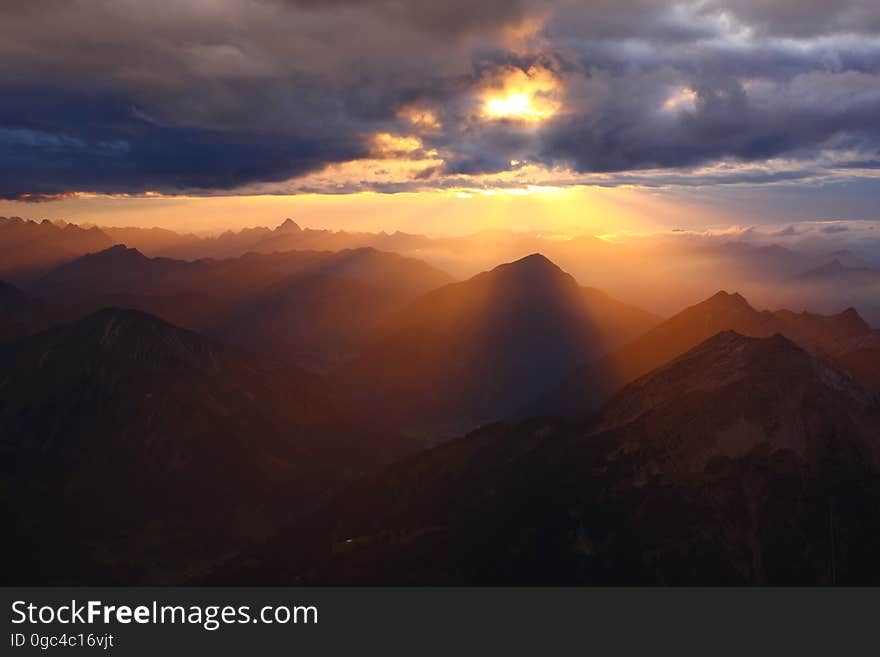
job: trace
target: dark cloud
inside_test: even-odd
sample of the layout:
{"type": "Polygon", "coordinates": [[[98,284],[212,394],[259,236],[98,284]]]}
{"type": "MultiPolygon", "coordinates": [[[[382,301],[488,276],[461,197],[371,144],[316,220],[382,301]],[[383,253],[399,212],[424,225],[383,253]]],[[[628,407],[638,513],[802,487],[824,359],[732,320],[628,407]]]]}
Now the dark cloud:
{"type": "Polygon", "coordinates": [[[217,130],[158,124],[140,117],[126,99],[101,90],[81,89],[77,90],[31,85],[15,87],[0,109],[0,125],[18,124],[15,128],[0,128],[0,198],[34,200],[77,190],[106,193],[134,193],[148,191],[181,192],[189,190],[232,189],[245,183],[279,181],[322,168],[328,162],[364,157],[368,146],[353,134],[286,135],[282,140],[274,131],[261,131],[259,125],[250,130],[217,130]]]}
{"type": "Polygon", "coordinates": [[[413,26],[427,34],[444,37],[487,31],[491,32],[508,25],[513,25],[526,18],[529,7],[540,7],[543,3],[520,0],[484,0],[480,2],[469,0],[446,0],[442,2],[386,0],[267,0],[299,8],[325,12],[332,9],[365,10],[372,14],[405,26],[413,26]]]}
{"type": "Polygon", "coordinates": [[[874,36],[880,31],[880,14],[875,0],[836,0],[832,3],[825,0],[711,0],[702,7],[704,12],[731,16],[760,34],[804,38],[833,34],[856,34],[874,36]]]}
{"type": "MultiPolygon", "coordinates": [[[[801,78],[746,91],[743,81],[734,78],[696,79],[682,86],[688,95],[682,105],[661,112],[663,101],[656,96],[663,85],[651,74],[618,78],[610,80],[611,92],[581,113],[557,121],[547,128],[541,157],[551,163],[569,163],[580,171],[621,171],[646,168],[688,167],[727,157],[750,162],[786,155],[798,158],[834,144],[830,142],[844,135],[875,153],[880,140],[880,77],[860,75],[849,80],[847,74],[804,73],[801,78]]],[[[671,99],[682,92],[666,87],[671,99]]]]}
{"type": "Polygon", "coordinates": [[[660,184],[728,182],[753,183],[815,178],[843,171],[854,178],[880,165],[880,11],[874,1],[714,0],[676,3],[654,0],[503,0],[445,2],[393,0],[233,0],[126,3],[109,0],[0,4],[0,197],[42,199],[74,191],[121,193],[233,190],[255,184],[280,182],[370,155],[371,137],[377,133],[408,134],[414,127],[398,116],[403,107],[429,107],[441,127],[421,134],[425,153],[434,148],[443,164],[422,167],[409,178],[375,184],[380,191],[460,184],[470,175],[511,173],[526,163],[582,174],[618,174],[617,180],[660,184]],[[481,95],[517,70],[522,74],[539,69],[557,81],[561,111],[543,124],[485,120],[481,115],[481,95]],[[770,162],[772,166],[739,170],[737,166],[770,162]]]}

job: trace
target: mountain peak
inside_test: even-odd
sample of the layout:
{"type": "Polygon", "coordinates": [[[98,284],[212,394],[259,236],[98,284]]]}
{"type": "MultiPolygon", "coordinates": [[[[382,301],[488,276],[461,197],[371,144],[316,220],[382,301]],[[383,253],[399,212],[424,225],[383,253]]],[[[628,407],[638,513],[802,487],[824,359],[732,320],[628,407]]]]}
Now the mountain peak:
{"type": "Polygon", "coordinates": [[[551,289],[559,290],[579,287],[576,280],[543,255],[539,253],[535,253],[515,261],[499,265],[490,271],[479,276],[504,288],[515,289],[522,292],[528,290],[539,291],[551,289]]]}
{"type": "MultiPolygon", "coordinates": [[[[744,349],[746,354],[751,354],[755,349],[776,350],[790,350],[807,353],[800,346],[778,332],[766,337],[754,337],[745,335],[735,330],[727,329],[719,332],[658,369],[662,370],[679,361],[686,360],[700,354],[713,352],[717,354],[724,352],[730,353],[744,349]]],[[[647,376],[651,376],[650,372],[647,376]]]]}
{"type": "Polygon", "coordinates": [[[556,269],[560,269],[552,261],[542,254],[538,252],[536,252],[508,264],[523,266],[536,267],[551,267],[556,269]]]}
{"type": "Polygon", "coordinates": [[[290,218],[286,218],[283,223],[279,225],[276,229],[277,232],[300,232],[302,229],[295,221],[290,218]]]}
{"type": "Polygon", "coordinates": [[[831,317],[837,324],[848,327],[858,333],[871,333],[871,326],[865,321],[856,309],[852,307],[848,307],[837,315],[831,317]]]}
{"type": "Polygon", "coordinates": [[[78,321],[66,330],[71,348],[84,349],[96,349],[105,354],[112,354],[129,362],[137,362],[149,367],[172,368],[194,367],[203,370],[218,370],[223,350],[210,340],[188,330],[172,325],[153,315],[136,310],[120,308],[105,308],[78,321]]]}
{"type": "Polygon", "coordinates": [[[742,295],[737,292],[729,293],[723,290],[718,292],[711,297],[700,304],[700,306],[709,306],[715,308],[721,308],[731,310],[753,310],[750,304],[742,295]]]}
{"type": "Polygon", "coordinates": [[[729,293],[724,290],[720,290],[708,299],[711,300],[740,303],[747,303],[744,297],[737,292],[729,293]]]}
{"type": "MultiPolygon", "coordinates": [[[[673,360],[628,384],[609,404],[602,429],[625,425],[647,412],[677,405],[683,399],[732,399],[740,395],[763,395],[766,403],[775,405],[796,399],[810,399],[814,391],[821,389],[832,390],[846,400],[845,407],[855,409],[872,405],[871,396],[849,377],[816,358],[788,338],[778,333],[762,338],[744,336],[732,330],[720,332],[673,360]]],[[[767,429],[762,431],[769,437],[775,432],[768,419],[767,429]]]]}
{"type": "Polygon", "coordinates": [[[86,254],[83,258],[94,259],[98,258],[105,259],[139,259],[147,259],[137,248],[129,248],[124,244],[117,244],[104,250],[93,253],[86,254]]]}
{"type": "Polygon", "coordinates": [[[490,273],[494,274],[507,275],[513,274],[531,277],[534,276],[563,276],[568,277],[569,275],[545,256],[539,253],[534,253],[512,262],[502,264],[494,268],[490,273]]]}

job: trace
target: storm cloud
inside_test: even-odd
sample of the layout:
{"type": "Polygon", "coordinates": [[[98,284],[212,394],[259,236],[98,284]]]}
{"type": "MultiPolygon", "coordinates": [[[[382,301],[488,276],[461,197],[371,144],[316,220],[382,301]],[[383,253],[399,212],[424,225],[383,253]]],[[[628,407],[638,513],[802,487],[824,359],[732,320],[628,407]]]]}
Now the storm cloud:
{"type": "Polygon", "coordinates": [[[263,192],[401,190],[489,184],[697,184],[874,178],[880,162],[880,11],[873,2],[714,0],[674,3],[645,0],[436,2],[396,0],[186,0],[148,3],[131,0],[48,0],[38,3],[1,3],[0,13],[0,198],[41,199],[76,192],[123,194],[226,193],[258,188],[263,192]],[[550,108],[535,121],[485,114],[487,94],[502,94],[510,84],[524,84],[550,108]],[[408,155],[376,150],[377,134],[418,141],[408,155]],[[378,166],[382,160],[411,159],[411,167],[378,166]],[[346,164],[352,169],[334,181],[324,173],[346,164]]]}

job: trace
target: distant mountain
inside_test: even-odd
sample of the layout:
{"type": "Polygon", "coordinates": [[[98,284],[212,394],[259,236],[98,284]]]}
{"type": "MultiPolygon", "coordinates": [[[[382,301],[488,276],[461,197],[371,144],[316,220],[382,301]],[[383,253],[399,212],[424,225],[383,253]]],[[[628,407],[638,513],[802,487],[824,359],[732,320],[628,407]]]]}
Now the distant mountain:
{"type": "Polygon", "coordinates": [[[840,249],[829,254],[832,259],[838,261],[846,267],[861,268],[869,267],[867,261],[862,257],[849,249],[840,249]]]}
{"type": "Polygon", "coordinates": [[[776,244],[760,245],[739,241],[730,241],[714,247],[701,247],[704,254],[710,256],[714,264],[730,267],[742,272],[744,276],[754,276],[757,272],[766,280],[775,280],[792,274],[802,267],[806,256],[776,244]]]}
{"type": "Polygon", "coordinates": [[[797,313],[787,310],[780,310],[771,312],[773,322],[777,331],[793,340],[806,349],[822,356],[833,357],[850,350],[854,344],[875,332],[853,307],[848,309],[833,315],[823,315],[806,312],[797,313]]]}
{"type": "Polygon", "coordinates": [[[862,315],[872,326],[880,328],[880,269],[846,264],[852,262],[852,258],[836,258],[825,264],[806,271],[785,281],[776,291],[778,296],[783,296],[789,303],[812,307],[823,312],[833,312],[848,306],[856,307],[862,315]]]}
{"type": "MultiPolygon", "coordinates": [[[[126,243],[152,256],[163,256],[181,259],[234,258],[250,252],[267,254],[286,251],[335,251],[371,247],[386,250],[394,250],[410,241],[404,234],[368,233],[302,228],[292,219],[288,218],[275,228],[261,227],[244,228],[238,231],[229,230],[213,237],[177,234],[160,229],[122,228],[104,229],[119,241],[126,243]]],[[[432,240],[421,236],[411,236],[416,244],[425,245],[432,240]]]]}
{"type": "Polygon", "coordinates": [[[344,484],[410,450],[412,444],[333,404],[323,383],[313,376],[224,346],[140,312],[108,308],[78,322],[0,345],[0,481],[5,492],[0,510],[8,535],[18,537],[4,544],[5,582],[160,583],[184,581],[247,543],[271,535],[280,524],[309,509],[344,484]]]}
{"type": "Polygon", "coordinates": [[[862,266],[848,266],[842,263],[840,259],[836,258],[823,265],[807,271],[796,276],[793,280],[797,282],[804,282],[818,284],[838,284],[863,285],[880,285],[880,270],[862,266]]]}
{"type": "Polygon", "coordinates": [[[536,403],[526,407],[525,414],[575,415],[589,412],[597,407],[628,382],[666,363],[719,332],[730,330],[752,337],[767,337],[777,333],[784,335],[812,352],[828,358],[833,358],[850,349],[853,342],[873,333],[871,329],[853,308],[833,316],[785,311],[757,311],[741,295],[722,291],[702,302],[686,309],[604,357],[593,361],[573,371],[536,403]]]}
{"type": "MultiPolygon", "coordinates": [[[[687,233],[618,240],[601,239],[591,235],[559,235],[535,231],[523,232],[489,230],[462,236],[430,236],[400,232],[363,232],[307,228],[288,218],[274,228],[257,226],[210,236],[177,233],[163,228],[100,227],[107,241],[101,246],[78,251],[54,264],[116,244],[125,244],[149,257],[163,257],[181,260],[232,259],[250,252],[266,255],[286,251],[338,251],[368,247],[416,258],[464,280],[499,263],[513,261],[539,251],[581,281],[651,311],[668,315],[722,287],[737,287],[767,306],[806,307],[831,314],[853,305],[873,324],[880,327],[880,306],[864,295],[840,295],[838,290],[809,295],[806,290],[782,293],[796,276],[821,264],[823,257],[839,259],[845,266],[857,266],[861,260],[844,249],[821,255],[811,251],[789,249],[776,244],[764,245],[744,240],[719,241],[710,237],[698,238],[687,233]]],[[[5,277],[15,283],[25,283],[25,279],[5,277]]]]}
{"type": "Polygon", "coordinates": [[[572,368],[647,330],[659,320],[655,316],[615,300],[598,291],[580,287],[575,280],[543,256],[537,254],[506,264],[461,283],[454,283],[430,292],[399,312],[381,328],[375,341],[356,359],[339,370],[334,380],[365,406],[397,418],[404,424],[436,432],[460,430],[506,416],[572,368]]]}
{"type": "Polygon", "coordinates": [[[215,237],[205,237],[159,228],[122,227],[82,228],[74,224],[0,217],[0,276],[18,282],[29,282],[53,268],[90,253],[96,253],[117,244],[125,244],[150,257],[161,257],[180,260],[221,259],[237,258],[249,252],[267,254],[288,251],[334,251],[371,247],[386,250],[415,250],[433,243],[430,238],[400,233],[364,233],[315,229],[303,229],[291,219],[287,219],[274,229],[259,227],[225,232],[215,237]]]}
{"type": "MultiPolygon", "coordinates": [[[[422,294],[451,282],[448,275],[417,260],[368,248],[325,254],[310,266],[291,273],[239,304],[226,320],[209,329],[211,333],[231,342],[256,350],[270,350],[316,371],[325,371],[358,353],[374,329],[395,312],[422,294]]],[[[255,256],[267,267],[272,267],[273,257],[255,256]]]]}
{"type": "Polygon", "coordinates": [[[110,237],[115,244],[125,244],[133,247],[148,256],[175,255],[180,258],[184,256],[180,253],[189,247],[200,244],[204,238],[192,234],[180,233],[167,229],[156,227],[149,228],[131,227],[105,227],[100,229],[110,237]]]}
{"type": "Polygon", "coordinates": [[[109,236],[96,228],[83,229],[73,224],[57,224],[46,220],[39,222],[24,220],[17,217],[8,218],[0,216],[0,277],[18,284],[27,281],[46,272],[51,268],[87,253],[102,250],[114,244],[109,236]]]}
{"type": "Polygon", "coordinates": [[[80,316],[106,306],[130,307],[152,313],[169,321],[257,351],[267,353],[313,369],[325,369],[351,354],[363,337],[392,312],[423,293],[450,282],[450,276],[419,261],[370,249],[335,252],[296,251],[265,254],[250,253],[240,257],[218,260],[187,261],[165,258],[148,258],[137,250],[118,245],[98,253],[87,255],[52,270],[28,289],[36,296],[79,310],[80,316]]]}
{"type": "Polygon", "coordinates": [[[171,284],[178,282],[173,277],[184,270],[192,268],[189,262],[162,258],[148,258],[138,251],[119,244],[99,252],[87,254],[52,270],[29,288],[43,298],[75,304],[88,300],[101,300],[115,295],[136,294],[146,295],[161,290],[170,283],[166,279],[172,278],[171,284]]]}
{"type": "Polygon", "coordinates": [[[569,424],[554,420],[529,420],[515,426],[494,425],[390,467],[383,474],[360,481],[325,508],[216,572],[208,581],[225,584],[435,584],[542,585],[873,584],[880,581],[876,552],[880,547],[880,404],[846,376],[779,335],[759,340],[724,331],[627,387],[590,423],[569,424]]]}

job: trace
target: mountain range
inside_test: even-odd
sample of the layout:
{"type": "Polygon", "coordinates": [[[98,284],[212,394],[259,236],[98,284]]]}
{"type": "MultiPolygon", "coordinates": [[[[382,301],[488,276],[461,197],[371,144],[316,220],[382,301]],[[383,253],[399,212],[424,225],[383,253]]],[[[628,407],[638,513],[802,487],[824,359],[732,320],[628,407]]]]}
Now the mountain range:
{"type": "Polygon", "coordinates": [[[861,313],[876,326],[880,320],[880,269],[867,266],[854,257],[839,253],[834,259],[820,266],[808,270],[784,282],[780,287],[779,294],[784,296],[789,303],[796,303],[822,311],[828,311],[843,304],[858,307],[861,313]]]}
{"type": "MultiPolygon", "coordinates": [[[[720,292],[665,319],[586,286],[538,252],[459,281],[420,260],[367,247],[337,251],[285,250],[192,260],[152,256],[120,244],[90,252],[0,286],[0,522],[18,539],[3,543],[4,582],[49,584],[215,583],[542,584],[872,583],[880,580],[875,558],[879,540],[880,336],[853,307],[831,314],[756,309],[739,293],[720,292]]],[[[292,240],[305,231],[289,221],[277,229],[232,234],[223,240],[292,240]]],[[[33,224],[46,235],[64,228],[33,224]]]]}
{"type": "Polygon", "coordinates": [[[880,435],[880,403],[853,380],[783,337],[750,338],[725,330],[624,388],[592,419],[576,423],[547,419],[493,425],[413,457],[361,481],[318,512],[293,525],[276,538],[225,565],[207,581],[240,584],[479,584],[483,585],[832,584],[868,584],[880,581],[876,552],[880,544],[880,435]]]}
{"type": "MultiPolygon", "coordinates": [[[[625,384],[671,360],[721,331],[732,330],[751,337],[768,337],[778,333],[787,337],[808,350],[849,370],[854,352],[864,350],[866,357],[871,356],[870,347],[878,334],[851,308],[836,315],[826,316],[806,312],[798,313],[786,310],[772,311],[757,311],[740,294],[721,291],[704,301],[684,310],[605,356],[585,364],[570,373],[552,390],[523,410],[525,414],[575,415],[587,413],[601,405],[608,397],[625,384]]],[[[861,367],[850,371],[866,385],[875,390],[877,374],[880,370],[880,360],[873,356],[861,363],[861,367]]]]}
{"type": "Polygon", "coordinates": [[[113,240],[105,233],[97,228],[82,228],[73,224],[58,224],[45,220],[41,222],[30,221],[15,217],[0,217],[0,279],[20,281],[31,279],[44,273],[53,267],[69,261],[86,253],[102,250],[113,245],[113,240]]]}
{"type": "Polygon", "coordinates": [[[15,541],[4,541],[5,564],[15,566],[3,581],[167,583],[188,579],[250,542],[271,535],[280,524],[313,507],[344,484],[413,450],[413,443],[363,417],[337,406],[321,380],[311,374],[242,352],[135,310],[105,309],[81,320],[0,345],[0,413],[4,526],[15,541]]]}
{"type": "Polygon", "coordinates": [[[23,286],[50,269],[85,254],[98,252],[115,244],[125,244],[151,258],[162,257],[178,260],[231,259],[250,253],[268,254],[289,251],[337,251],[369,247],[419,259],[461,280],[494,267],[497,263],[514,261],[536,251],[544,254],[583,284],[591,285],[657,314],[670,315],[721,288],[736,288],[763,307],[792,307],[833,314],[853,305],[874,326],[880,327],[880,307],[877,303],[876,277],[880,263],[872,243],[867,242],[855,252],[834,241],[811,240],[793,244],[766,243],[766,239],[785,239],[783,235],[752,239],[749,233],[699,237],[683,231],[622,239],[585,235],[563,236],[536,231],[524,232],[489,230],[463,236],[432,236],[398,232],[360,232],[306,228],[288,218],[274,228],[258,227],[226,232],[215,236],[184,234],[161,228],[75,226],[71,224],[29,221],[18,218],[0,219],[0,279],[23,286]],[[823,281],[810,275],[830,269],[835,261],[848,270],[861,270],[823,281]]]}
{"type": "Polygon", "coordinates": [[[259,351],[320,371],[350,355],[360,341],[389,313],[423,293],[451,281],[450,276],[419,261],[368,248],[335,252],[296,251],[267,254],[249,253],[237,258],[192,261],[146,257],[136,249],[118,245],[57,267],[28,286],[28,293],[66,310],[70,316],[81,316],[108,306],[134,308],[160,316],[170,322],[255,351],[259,351]]]}

